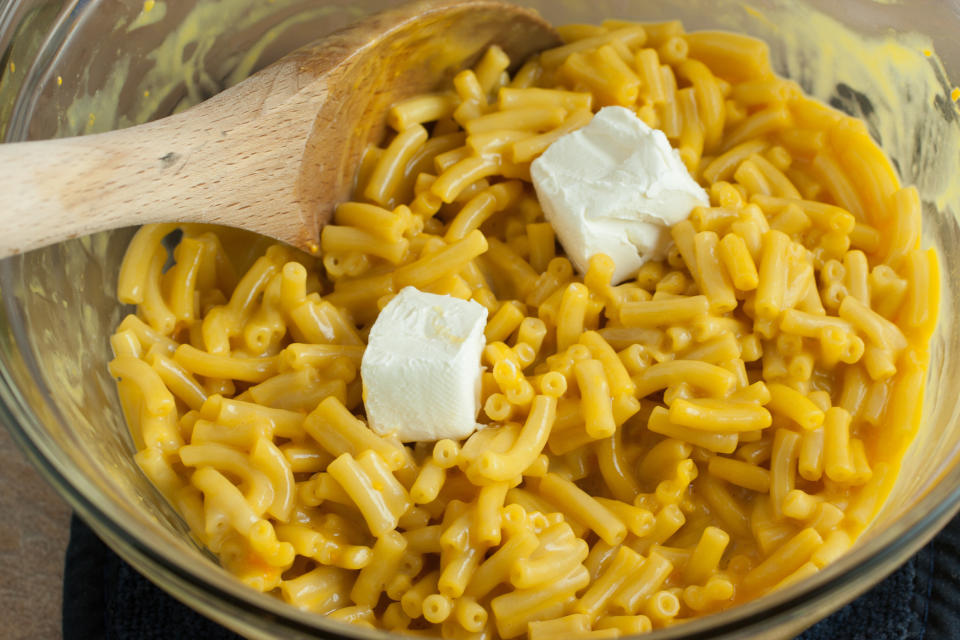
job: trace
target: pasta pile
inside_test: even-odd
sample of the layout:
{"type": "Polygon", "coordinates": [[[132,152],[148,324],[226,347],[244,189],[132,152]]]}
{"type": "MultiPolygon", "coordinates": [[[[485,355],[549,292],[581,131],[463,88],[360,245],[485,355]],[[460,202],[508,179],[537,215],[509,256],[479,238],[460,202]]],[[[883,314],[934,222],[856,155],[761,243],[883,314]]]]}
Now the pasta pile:
{"type": "Polygon", "coordinates": [[[390,108],[391,139],[362,159],[354,201],[342,204],[322,234],[322,261],[275,245],[246,266],[238,248],[208,228],[185,225],[170,269],[163,241],[174,225],[143,226],[131,243],[119,279],[120,300],[140,306],[117,327],[110,366],[136,443],[138,464],[227,570],[252,587],[304,609],[356,624],[445,638],[607,638],[654,629],[723,609],[810,576],[847,550],[883,502],[917,424],[938,300],[937,255],[920,247],[920,200],[915,187],[904,187],[861,123],[805,97],[796,85],[773,75],[763,42],[721,32],[685,33],[679,23],[562,26],[565,44],[528,60],[510,77],[507,56],[494,46],[446,92],[416,97],[390,108]],[[611,258],[595,254],[582,278],[559,251],[530,184],[529,164],[555,139],[586,124],[603,105],[623,105],[666,134],[693,176],[707,189],[711,202],[674,227],[668,259],[645,264],[634,279],[613,287],[611,258]],[[389,298],[405,286],[476,301],[488,309],[480,422],[486,426],[465,440],[407,445],[375,434],[365,423],[358,369],[368,329],[389,298]]]}

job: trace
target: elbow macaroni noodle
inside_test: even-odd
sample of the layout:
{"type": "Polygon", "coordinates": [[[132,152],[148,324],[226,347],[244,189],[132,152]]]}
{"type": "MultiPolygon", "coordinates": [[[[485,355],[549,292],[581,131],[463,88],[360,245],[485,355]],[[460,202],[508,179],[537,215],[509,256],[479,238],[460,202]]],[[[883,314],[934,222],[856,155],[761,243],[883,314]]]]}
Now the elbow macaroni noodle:
{"type": "Polygon", "coordinates": [[[915,187],[904,187],[861,123],[804,97],[797,86],[772,74],[765,44],[744,36],[715,32],[685,33],[680,23],[608,23],[561,27],[565,44],[536,56],[508,75],[509,59],[495,46],[446,91],[405,100],[386,114],[394,137],[363,157],[354,202],[343,203],[322,233],[322,260],[279,246],[242,247],[225,231],[183,224],[172,267],[164,270],[172,225],[145,225],[130,244],[119,278],[119,299],[138,308],[117,327],[110,366],[137,449],[136,461],[202,542],[243,582],[300,608],[354,624],[453,639],[610,638],[654,629],[733,606],[811,575],[848,549],[880,507],[916,428],[938,302],[937,256],[920,247],[920,201],[915,187]],[[674,228],[668,259],[646,264],[632,281],[611,287],[612,260],[597,254],[581,278],[560,253],[530,184],[529,164],[556,138],[583,125],[604,105],[623,105],[666,134],[711,200],[674,228]],[[371,432],[363,418],[359,365],[368,328],[391,296],[407,285],[478,302],[490,311],[483,362],[481,429],[465,440],[407,445],[371,432]]]}

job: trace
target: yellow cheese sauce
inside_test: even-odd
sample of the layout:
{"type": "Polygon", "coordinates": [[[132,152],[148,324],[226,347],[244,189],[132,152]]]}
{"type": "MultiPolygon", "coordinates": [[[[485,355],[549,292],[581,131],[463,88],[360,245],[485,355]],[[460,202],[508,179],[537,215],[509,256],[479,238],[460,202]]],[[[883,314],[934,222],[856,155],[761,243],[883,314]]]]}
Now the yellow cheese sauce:
{"type": "Polygon", "coordinates": [[[756,34],[769,42],[778,72],[800,83],[806,92],[865,121],[872,136],[890,157],[895,158],[901,178],[918,186],[925,200],[932,202],[941,211],[960,205],[960,185],[955,177],[960,169],[960,157],[942,151],[960,146],[960,128],[956,124],[960,111],[955,103],[956,88],[950,84],[927,36],[913,32],[889,33],[879,37],[865,37],[829,17],[810,8],[798,6],[755,14],[756,34]]]}
{"type": "Polygon", "coordinates": [[[137,98],[128,110],[118,114],[122,94],[130,90],[130,55],[122,55],[111,60],[112,67],[106,70],[85,68],[78,87],[96,86],[95,90],[77,95],[66,108],[58,135],[95,133],[140,123],[157,116],[162,107],[178,112],[249,76],[258,64],[263,65],[263,50],[276,45],[277,40],[298,25],[320,22],[332,16],[339,20],[362,15],[359,10],[341,7],[321,6],[289,15],[255,37],[248,46],[211,69],[210,64],[226,15],[233,20],[231,27],[238,34],[255,32],[256,26],[278,14],[282,15],[294,0],[275,0],[268,3],[248,0],[219,0],[178,7],[176,16],[169,16],[167,1],[146,1],[140,12],[128,23],[126,18],[118,18],[111,31],[126,37],[138,37],[138,30],[157,26],[165,20],[179,19],[156,47],[151,50],[140,63],[136,80],[137,98]],[[90,82],[94,72],[101,81],[90,82]]]}

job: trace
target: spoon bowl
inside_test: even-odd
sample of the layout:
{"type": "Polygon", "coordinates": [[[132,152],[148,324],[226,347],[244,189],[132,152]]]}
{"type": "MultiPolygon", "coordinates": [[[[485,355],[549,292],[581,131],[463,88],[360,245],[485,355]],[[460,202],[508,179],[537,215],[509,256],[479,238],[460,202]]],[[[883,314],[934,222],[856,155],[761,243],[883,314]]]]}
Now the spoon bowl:
{"type": "Polygon", "coordinates": [[[489,46],[498,45],[515,61],[559,42],[554,30],[535,12],[498,0],[422,0],[380,13],[287,56],[239,84],[182,113],[139,126],[82,137],[0,145],[0,193],[6,194],[0,219],[7,229],[0,240],[0,258],[102,230],[163,221],[223,224],[257,232],[317,254],[320,229],[331,218],[334,206],[348,198],[363,149],[384,137],[388,106],[413,95],[435,90],[478,59],[489,46]]]}

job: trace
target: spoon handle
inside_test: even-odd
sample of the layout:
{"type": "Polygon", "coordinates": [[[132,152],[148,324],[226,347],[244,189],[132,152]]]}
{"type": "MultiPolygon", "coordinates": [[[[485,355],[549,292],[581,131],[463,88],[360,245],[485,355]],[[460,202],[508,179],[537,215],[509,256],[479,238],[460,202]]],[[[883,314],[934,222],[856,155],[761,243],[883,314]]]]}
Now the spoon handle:
{"type": "Polygon", "coordinates": [[[304,246],[304,229],[316,232],[316,221],[306,219],[296,186],[315,112],[322,100],[298,93],[298,77],[291,65],[274,65],[245,84],[236,86],[185,112],[139,126],[87,136],[0,145],[0,193],[4,194],[0,223],[6,229],[0,236],[0,258],[98,231],[163,221],[225,224],[263,233],[297,246],[304,246]]]}
{"type": "Polygon", "coordinates": [[[158,181],[167,182],[184,165],[181,153],[158,144],[146,131],[122,130],[113,132],[82,137],[0,145],[0,192],[5,195],[0,220],[5,232],[0,236],[0,258],[42,246],[102,230],[174,218],[166,203],[171,195],[166,189],[153,190],[158,181]]]}

